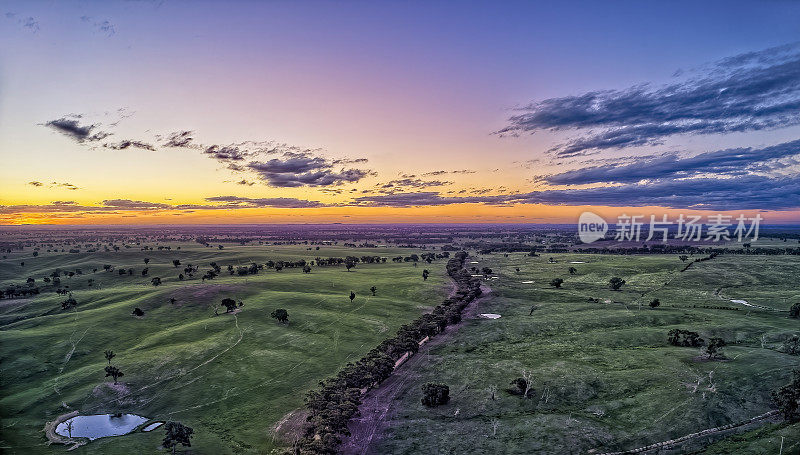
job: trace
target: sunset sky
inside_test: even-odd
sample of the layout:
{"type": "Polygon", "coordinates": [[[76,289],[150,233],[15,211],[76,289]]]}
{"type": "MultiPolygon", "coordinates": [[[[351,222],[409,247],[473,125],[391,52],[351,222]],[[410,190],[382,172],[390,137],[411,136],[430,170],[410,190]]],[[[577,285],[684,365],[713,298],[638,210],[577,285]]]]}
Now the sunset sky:
{"type": "Polygon", "coordinates": [[[766,223],[800,222],[800,2],[522,2],[226,2],[128,1],[122,2],[4,1],[0,11],[0,224],[47,223],[59,224],[476,222],[569,223],[586,209],[611,218],[619,214],[762,213],[766,223]]]}

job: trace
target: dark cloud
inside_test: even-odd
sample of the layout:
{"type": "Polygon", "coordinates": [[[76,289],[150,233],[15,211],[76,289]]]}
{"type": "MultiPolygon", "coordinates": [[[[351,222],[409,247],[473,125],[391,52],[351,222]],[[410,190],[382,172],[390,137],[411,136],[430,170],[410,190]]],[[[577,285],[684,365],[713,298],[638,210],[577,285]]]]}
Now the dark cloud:
{"type": "Polygon", "coordinates": [[[751,175],[724,178],[700,178],[685,180],[672,180],[582,189],[547,190],[516,194],[452,197],[443,196],[437,192],[424,192],[362,196],[354,199],[353,205],[391,207],[435,206],[466,203],[476,203],[500,205],[521,204],[536,204],[580,206],[585,205],[623,207],[659,206],[682,209],[725,210],[784,210],[800,208],[800,176],[773,178],[751,175]]]}
{"type": "Polygon", "coordinates": [[[114,199],[110,200],[104,200],[102,203],[104,207],[108,208],[130,210],[143,210],[164,209],[168,209],[174,207],[168,204],[142,201],[137,201],[126,199],[114,199]]]}
{"type": "Polygon", "coordinates": [[[48,121],[45,125],[79,142],[90,141],[96,141],[101,140],[111,135],[111,133],[100,131],[96,131],[99,125],[95,124],[87,125],[81,125],[79,120],[81,117],[77,115],[75,116],[67,116],[54,120],[48,121]]]}
{"type": "Polygon", "coordinates": [[[242,185],[251,186],[255,184],[255,182],[251,182],[244,179],[241,180],[236,182],[237,184],[242,185]]]}
{"type": "Polygon", "coordinates": [[[422,188],[442,186],[449,185],[453,183],[449,181],[441,181],[437,180],[431,181],[425,181],[420,179],[410,178],[405,178],[401,179],[393,180],[383,184],[378,185],[382,188],[422,188]]]}
{"type": "Polygon", "coordinates": [[[123,140],[117,143],[111,143],[103,144],[103,148],[104,147],[116,150],[122,150],[130,148],[135,148],[142,149],[150,151],[154,151],[156,150],[154,146],[150,144],[141,141],[135,140],[123,140]]]}
{"type": "Polygon", "coordinates": [[[54,181],[49,183],[49,187],[52,188],[62,188],[70,190],[76,190],[81,189],[78,187],[70,183],[65,182],[61,183],[54,181]]]}
{"type": "Polygon", "coordinates": [[[224,202],[229,204],[228,208],[260,208],[264,207],[281,208],[308,208],[323,207],[328,206],[318,201],[303,200],[295,198],[247,198],[232,196],[219,196],[206,198],[208,202],[224,202]]]}
{"type": "Polygon", "coordinates": [[[198,210],[242,209],[259,208],[308,208],[325,207],[329,205],[320,202],[293,198],[245,198],[233,196],[218,196],[206,198],[207,201],[215,204],[178,204],[174,205],[162,203],[124,199],[111,199],[102,201],[100,205],[94,206],[80,205],[73,201],[54,201],[50,204],[34,205],[0,205],[0,214],[37,213],[79,213],[104,214],[123,213],[127,211],[157,212],[170,211],[179,211],[187,213],[198,210]]]}
{"type": "Polygon", "coordinates": [[[777,52],[775,48],[757,53],[742,54],[720,62],[697,77],[658,88],[641,85],[622,90],[608,90],[594,91],[578,95],[547,99],[521,108],[521,113],[510,117],[508,126],[497,133],[501,134],[515,134],[548,130],[552,131],[573,130],[590,132],[556,147],[552,150],[559,156],[578,156],[594,150],[660,144],[667,137],[679,134],[713,134],[771,129],[800,124],[800,45],[790,45],[777,52]]]}
{"type": "Polygon", "coordinates": [[[518,203],[535,203],[565,205],[637,206],[657,206],[686,209],[731,210],[783,210],[800,208],[800,176],[773,178],[751,175],[726,178],[700,178],[685,180],[668,180],[649,183],[633,184],[585,189],[549,190],[509,196],[509,200],[518,203]]]}
{"type": "Polygon", "coordinates": [[[220,161],[239,161],[244,160],[248,153],[235,146],[220,146],[214,145],[207,148],[204,153],[220,161]]]}
{"type": "Polygon", "coordinates": [[[321,157],[306,153],[286,152],[281,159],[277,158],[262,162],[256,161],[248,163],[246,167],[257,174],[270,185],[278,187],[327,186],[357,182],[368,175],[371,171],[352,168],[335,170],[333,162],[321,157]]]}
{"type": "Polygon", "coordinates": [[[166,147],[187,147],[192,145],[194,131],[177,131],[169,134],[163,144],[166,147]]]}
{"type": "Polygon", "coordinates": [[[38,181],[31,181],[27,184],[37,187],[39,187],[43,186],[43,183],[38,181]]]}
{"type": "Polygon", "coordinates": [[[354,205],[385,207],[403,207],[426,206],[434,206],[467,203],[504,203],[509,202],[502,196],[462,197],[449,197],[443,196],[438,192],[415,192],[413,193],[401,193],[358,197],[354,199],[354,205]]]}
{"type": "Polygon", "coordinates": [[[448,174],[472,174],[476,173],[476,171],[465,169],[461,170],[455,170],[451,171],[441,170],[434,171],[423,173],[422,176],[436,176],[448,174]]]}
{"type": "Polygon", "coordinates": [[[633,183],[643,180],[651,180],[695,177],[704,174],[727,175],[744,175],[755,171],[771,169],[770,163],[780,159],[800,156],[800,139],[763,148],[734,148],[703,153],[695,156],[682,158],[673,154],[655,157],[645,157],[636,159],[626,164],[610,164],[586,167],[557,174],[541,177],[541,180],[554,185],[576,185],[598,183],[633,183]]]}

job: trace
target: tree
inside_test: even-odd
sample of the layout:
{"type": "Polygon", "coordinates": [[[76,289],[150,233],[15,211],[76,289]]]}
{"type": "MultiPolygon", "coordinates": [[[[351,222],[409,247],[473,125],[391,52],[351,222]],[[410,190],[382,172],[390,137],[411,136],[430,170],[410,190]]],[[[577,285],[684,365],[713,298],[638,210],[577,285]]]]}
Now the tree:
{"type": "Polygon", "coordinates": [[[426,269],[424,269],[422,275],[424,280],[426,281],[429,275],[429,271],[426,269]]]}
{"type": "Polygon", "coordinates": [[[355,299],[356,295],[352,290],[349,297],[351,302],[355,299]]]}
{"type": "Polygon", "coordinates": [[[726,346],[726,342],[722,338],[716,337],[709,338],[709,342],[705,349],[709,359],[713,358],[721,354],[720,349],[725,346],[726,346]]]}
{"type": "Polygon", "coordinates": [[[148,258],[144,258],[144,263],[147,265],[150,261],[150,259],[148,258]]]}
{"type": "Polygon", "coordinates": [[[309,265],[305,265],[304,267],[303,265],[303,272],[307,274],[311,272],[311,267],[309,265]]]}
{"type": "Polygon", "coordinates": [[[284,324],[288,323],[288,313],[286,309],[279,308],[271,312],[271,317],[277,320],[281,323],[284,324]]]}
{"type": "Polygon", "coordinates": [[[443,405],[449,402],[449,388],[447,385],[439,383],[427,383],[422,386],[423,396],[421,401],[423,405],[430,407],[434,407],[439,405],[443,405]]]}
{"type": "Polygon", "coordinates": [[[702,345],[704,341],[699,335],[699,333],[681,329],[671,329],[668,333],[668,343],[675,346],[692,347],[697,347],[702,345]]]}
{"type": "Polygon", "coordinates": [[[790,307],[789,316],[791,318],[800,318],[800,302],[793,304],[791,308],[790,307]]]}
{"type": "Polygon", "coordinates": [[[107,359],[109,366],[111,361],[116,355],[112,350],[111,350],[105,350],[104,352],[105,358],[107,359]]]}
{"type": "Polygon", "coordinates": [[[660,302],[658,298],[654,298],[656,299],[651,300],[649,304],[650,307],[653,308],[658,308],[656,307],[660,306],[660,302]]]}
{"type": "Polygon", "coordinates": [[[618,277],[612,277],[609,281],[612,290],[618,291],[622,286],[622,285],[626,284],[625,280],[622,279],[618,277]]]}
{"type": "Polygon", "coordinates": [[[793,335],[785,340],[782,347],[782,351],[788,354],[793,355],[800,355],[800,339],[797,335],[793,335]]]}
{"type": "Polygon", "coordinates": [[[144,315],[145,313],[138,307],[136,307],[132,312],[133,315],[139,317],[145,316],[144,315]]]}
{"type": "Polygon", "coordinates": [[[172,261],[173,265],[173,266],[177,268],[181,264],[180,260],[176,259],[172,261]]]}
{"type": "Polygon", "coordinates": [[[170,304],[175,304],[177,300],[176,298],[172,297],[169,300],[170,304]]]}
{"type": "Polygon", "coordinates": [[[533,375],[530,370],[522,370],[522,377],[517,378],[511,381],[511,385],[515,387],[512,391],[514,393],[522,396],[528,399],[533,393],[532,383],[533,375]]]}
{"type": "Polygon", "coordinates": [[[72,432],[74,428],[74,423],[72,419],[71,419],[66,422],[66,427],[69,437],[72,438],[72,432]]]}
{"type": "Polygon", "coordinates": [[[348,258],[345,262],[345,266],[348,272],[350,271],[350,269],[355,267],[356,266],[355,262],[351,259],[348,258]]]}
{"type": "Polygon", "coordinates": [[[377,295],[376,294],[377,288],[374,286],[373,286],[370,288],[370,292],[371,290],[373,296],[377,295]]]}
{"type": "Polygon", "coordinates": [[[117,383],[118,378],[123,377],[124,373],[120,371],[117,367],[109,365],[104,368],[106,373],[104,377],[108,377],[110,376],[114,379],[114,384],[118,384],[117,383]]]}
{"type": "Polygon", "coordinates": [[[226,298],[221,301],[222,305],[226,307],[226,313],[233,312],[236,308],[236,301],[230,298],[226,298]]]}
{"type": "Polygon", "coordinates": [[[574,267],[569,267],[568,271],[570,275],[575,275],[577,273],[577,269],[574,267]]]}
{"type": "Polygon", "coordinates": [[[192,428],[184,425],[179,422],[170,421],[165,424],[165,437],[162,442],[162,446],[168,449],[172,448],[172,452],[174,455],[177,445],[180,444],[185,447],[191,447],[191,443],[190,440],[194,432],[192,428]]]}
{"type": "Polygon", "coordinates": [[[690,258],[686,255],[680,255],[679,258],[682,262],[684,262],[690,258]]]}
{"type": "Polygon", "coordinates": [[[560,288],[564,281],[564,280],[560,278],[556,278],[552,280],[551,279],[550,285],[556,288],[560,288]]]}
{"type": "Polygon", "coordinates": [[[785,385],[771,393],[772,398],[785,420],[792,422],[800,419],[800,370],[796,369],[793,372],[793,376],[792,380],[789,384],[785,385]]]}
{"type": "Polygon", "coordinates": [[[151,279],[151,282],[153,286],[158,286],[160,285],[162,281],[161,281],[160,277],[155,277],[151,279]]]}

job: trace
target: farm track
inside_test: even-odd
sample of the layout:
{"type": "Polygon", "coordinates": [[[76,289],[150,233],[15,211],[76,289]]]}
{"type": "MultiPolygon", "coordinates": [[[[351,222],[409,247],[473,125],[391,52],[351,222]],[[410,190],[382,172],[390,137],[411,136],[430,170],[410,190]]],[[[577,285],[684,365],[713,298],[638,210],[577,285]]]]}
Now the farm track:
{"type": "MultiPolygon", "coordinates": [[[[417,366],[426,360],[427,353],[433,347],[439,346],[449,341],[452,337],[467,321],[476,317],[479,304],[491,297],[491,289],[485,285],[481,285],[482,296],[472,301],[464,310],[462,320],[457,324],[448,327],[447,331],[433,338],[425,344],[425,353],[421,348],[418,353],[412,356],[395,370],[391,376],[378,387],[367,392],[362,400],[362,404],[359,408],[360,417],[352,420],[348,426],[352,435],[344,439],[339,452],[348,455],[367,455],[374,438],[384,430],[389,415],[397,411],[393,406],[397,397],[404,389],[405,384],[411,379],[417,366]]],[[[455,294],[456,289],[455,284],[450,296],[455,294]]]]}

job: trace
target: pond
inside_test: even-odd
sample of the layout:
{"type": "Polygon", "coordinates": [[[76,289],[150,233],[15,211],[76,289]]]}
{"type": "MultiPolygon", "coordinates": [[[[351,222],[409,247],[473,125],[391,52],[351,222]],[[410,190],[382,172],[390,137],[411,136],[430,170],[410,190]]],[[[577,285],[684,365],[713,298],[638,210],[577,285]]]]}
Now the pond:
{"type": "Polygon", "coordinates": [[[73,437],[84,437],[92,440],[109,436],[117,436],[127,434],[131,432],[137,427],[151,419],[131,414],[102,414],[100,415],[93,415],[77,416],[60,423],[56,428],[56,433],[62,436],[73,437]],[[70,422],[72,425],[71,434],[68,428],[70,422]]]}

